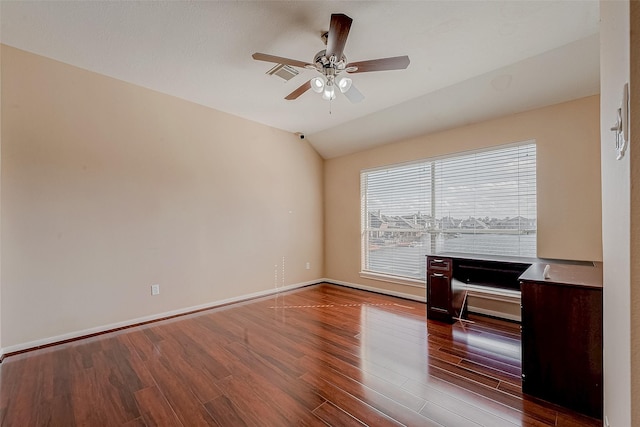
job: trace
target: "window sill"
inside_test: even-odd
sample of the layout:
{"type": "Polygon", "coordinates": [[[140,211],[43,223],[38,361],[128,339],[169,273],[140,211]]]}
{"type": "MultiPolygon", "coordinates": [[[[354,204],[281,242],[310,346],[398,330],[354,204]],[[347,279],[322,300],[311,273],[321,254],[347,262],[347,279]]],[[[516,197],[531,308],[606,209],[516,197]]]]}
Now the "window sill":
{"type": "Polygon", "coordinates": [[[365,271],[361,271],[359,274],[361,278],[363,278],[386,282],[392,283],[421,288],[425,289],[425,281],[417,279],[413,279],[397,276],[378,273],[369,272],[365,271]]]}

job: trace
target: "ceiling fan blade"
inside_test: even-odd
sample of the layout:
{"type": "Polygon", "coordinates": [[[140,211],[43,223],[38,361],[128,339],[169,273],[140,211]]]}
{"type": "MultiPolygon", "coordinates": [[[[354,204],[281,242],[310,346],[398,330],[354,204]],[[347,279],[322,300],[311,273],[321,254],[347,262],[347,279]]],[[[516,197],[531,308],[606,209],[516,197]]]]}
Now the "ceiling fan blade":
{"type": "Polygon", "coordinates": [[[352,22],[351,18],[343,14],[331,14],[330,28],[328,34],[326,53],[326,57],[329,58],[335,55],[337,61],[341,60],[352,22]]]}
{"type": "Polygon", "coordinates": [[[345,97],[352,103],[358,103],[364,100],[364,95],[352,84],[349,89],[345,92],[344,93],[345,97]]]}
{"type": "Polygon", "coordinates": [[[284,98],[287,100],[294,100],[311,88],[311,84],[309,80],[296,89],[284,98]]]}
{"type": "Polygon", "coordinates": [[[356,62],[347,64],[347,72],[349,67],[357,67],[357,70],[348,72],[352,73],[356,73],[378,71],[393,70],[406,69],[410,63],[409,57],[405,54],[404,56],[392,57],[356,62]]]}
{"type": "Polygon", "coordinates": [[[314,65],[307,62],[276,56],[257,52],[252,55],[252,59],[263,61],[282,64],[304,68],[307,66],[315,67],[314,65]]]}

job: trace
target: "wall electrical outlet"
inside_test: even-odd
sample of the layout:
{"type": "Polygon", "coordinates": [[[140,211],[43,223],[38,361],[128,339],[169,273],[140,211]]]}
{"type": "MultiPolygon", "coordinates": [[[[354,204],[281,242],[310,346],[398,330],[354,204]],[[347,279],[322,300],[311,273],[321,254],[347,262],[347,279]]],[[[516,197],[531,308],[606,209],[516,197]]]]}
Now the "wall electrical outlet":
{"type": "Polygon", "coordinates": [[[310,268],[310,262],[306,262],[306,269],[309,270],[310,268]]]}
{"type": "Polygon", "coordinates": [[[160,285],[158,284],[154,284],[152,285],[151,286],[151,295],[153,295],[154,296],[159,294],[160,292],[160,285]]]}

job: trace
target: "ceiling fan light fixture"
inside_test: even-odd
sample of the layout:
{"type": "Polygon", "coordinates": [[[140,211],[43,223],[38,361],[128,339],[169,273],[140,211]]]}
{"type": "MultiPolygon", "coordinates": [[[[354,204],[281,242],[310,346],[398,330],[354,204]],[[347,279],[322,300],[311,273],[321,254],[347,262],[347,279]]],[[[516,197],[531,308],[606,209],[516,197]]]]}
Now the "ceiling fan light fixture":
{"type": "Polygon", "coordinates": [[[322,98],[325,100],[331,100],[335,99],[335,89],[333,85],[326,85],[323,92],[322,98]]]}
{"type": "Polygon", "coordinates": [[[317,93],[322,93],[325,86],[324,80],[320,77],[313,77],[310,82],[312,90],[317,93]]]}
{"type": "Polygon", "coordinates": [[[347,92],[351,87],[352,85],[352,79],[348,77],[344,76],[341,76],[337,81],[337,83],[339,90],[343,93],[347,92]]]}

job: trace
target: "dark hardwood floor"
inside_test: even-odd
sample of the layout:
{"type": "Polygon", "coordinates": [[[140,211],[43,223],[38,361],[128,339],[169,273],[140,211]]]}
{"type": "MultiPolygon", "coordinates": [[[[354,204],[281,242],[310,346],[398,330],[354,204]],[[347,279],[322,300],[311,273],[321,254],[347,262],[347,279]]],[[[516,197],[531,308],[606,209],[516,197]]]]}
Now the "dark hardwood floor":
{"type": "Polygon", "coordinates": [[[293,425],[330,426],[599,426],[600,422],[522,395],[520,383],[520,340],[519,325],[476,316],[476,323],[465,326],[426,321],[425,304],[332,285],[317,285],[277,295],[7,357],[0,366],[0,421],[2,426],[288,426],[293,425]]]}

